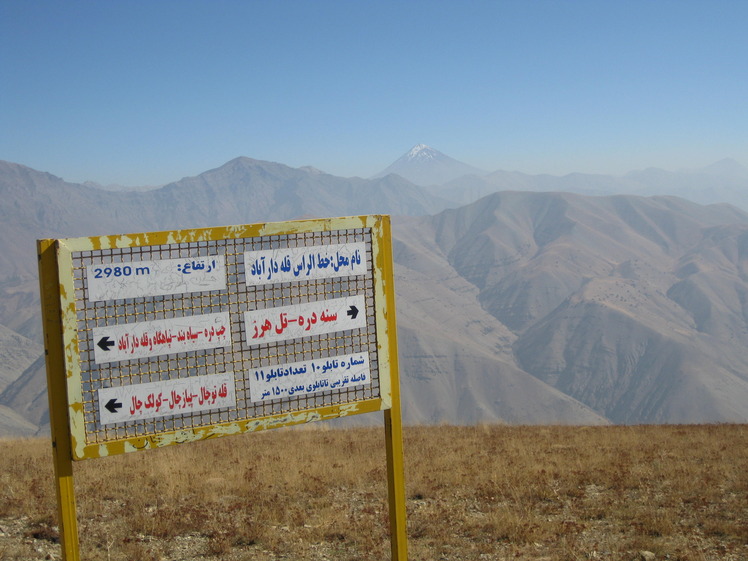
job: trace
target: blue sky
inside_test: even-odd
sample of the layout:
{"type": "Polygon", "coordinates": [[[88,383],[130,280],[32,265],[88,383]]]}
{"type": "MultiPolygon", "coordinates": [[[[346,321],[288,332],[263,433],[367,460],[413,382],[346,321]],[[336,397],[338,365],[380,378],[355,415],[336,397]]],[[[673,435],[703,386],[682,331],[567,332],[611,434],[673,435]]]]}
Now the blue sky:
{"type": "Polygon", "coordinates": [[[373,176],[417,143],[425,143],[461,161],[492,171],[498,169],[561,175],[572,171],[619,174],[652,166],[673,169],[700,167],[729,156],[748,166],[748,1],[437,1],[267,1],[96,1],[0,0],[0,159],[15,162],[77,182],[88,180],[127,185],[156,185],[212,169],[239,155],[295,166],[311,165],[340,176],[373,176]]]}

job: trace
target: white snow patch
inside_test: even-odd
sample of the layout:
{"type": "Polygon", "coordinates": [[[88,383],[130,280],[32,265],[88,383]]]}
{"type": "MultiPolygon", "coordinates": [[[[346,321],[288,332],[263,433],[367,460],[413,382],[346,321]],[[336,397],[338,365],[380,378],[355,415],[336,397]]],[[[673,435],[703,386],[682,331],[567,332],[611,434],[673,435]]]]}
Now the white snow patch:
{"type": "Polygon", "coordinates": [[[406,157],[410,160],[417,159],[425,160],[423,159],[434,159],[436,155],[435,151],[427,145],[423,144],[418,144],[411,149],[406,157]]]}

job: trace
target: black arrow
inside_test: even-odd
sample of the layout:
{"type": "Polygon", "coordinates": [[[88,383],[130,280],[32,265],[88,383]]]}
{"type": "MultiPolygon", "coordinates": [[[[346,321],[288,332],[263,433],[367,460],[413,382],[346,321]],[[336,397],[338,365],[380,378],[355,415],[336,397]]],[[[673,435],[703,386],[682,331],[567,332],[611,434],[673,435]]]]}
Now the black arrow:
{"type": "Polygon", "coordinates": [[[347,310],[347,315],[351,317],[352,320],[355,320],[359,312],[358,308],[354,305],[351,305],[348,311],[347,310]]]}
{"type": "Polygon", "coordinates": [[[105,408],[111,413],[117,413],[119,408],[120,409],[123,405],[123,404],[117,401],[116,398],[112,398],[105,404],[105,408]]]}
{"type": "Polygon", "coordinates": [[[114,341],[110,340],[108,336],[104,336],[97,343],[98,347],[105,351],[109,351],[112,346],[116,345],[114,341]]]}

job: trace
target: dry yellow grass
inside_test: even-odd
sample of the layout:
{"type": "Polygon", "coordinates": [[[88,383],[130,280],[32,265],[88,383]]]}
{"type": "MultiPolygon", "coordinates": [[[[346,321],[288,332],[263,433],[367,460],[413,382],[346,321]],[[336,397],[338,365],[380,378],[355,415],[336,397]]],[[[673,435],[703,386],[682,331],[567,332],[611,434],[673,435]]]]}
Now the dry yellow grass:
{"type": "MultiPolygon", "coordinates": [[[[405,445],[409,548],[412,561],[528,559],[551,561],[594,559],[641,559],[643,550],[654,553],[657,559],[691,561],[748,559],[748,425],[588,427],[508,427],[502,426],[405,428],[405,445]]],[[[389,559],[384,446],[382,429],[331,430],[322,426],[317,430],[277,430],[74,464],[82,559],[97,560],[376,560],[389,559]]],[[[47,440],[0,440],[0,560],[59,559],[51,459],[47,440]]]]}

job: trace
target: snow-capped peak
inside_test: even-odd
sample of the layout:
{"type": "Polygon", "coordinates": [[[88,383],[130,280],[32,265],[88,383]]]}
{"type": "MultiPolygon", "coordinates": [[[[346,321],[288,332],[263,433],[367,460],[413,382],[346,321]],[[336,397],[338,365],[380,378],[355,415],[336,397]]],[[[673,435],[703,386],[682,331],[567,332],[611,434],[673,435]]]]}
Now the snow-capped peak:
{"type": "Polygon", "coordinates": [[[416,159],[421,160],[428,160],[433,159],[437,156],[437,152],[433,149],[427,145],[423,144],[417,144],[410,150],[406,156],[408,160],[412,160],[416,159]]]}
{"type": "Polygon", "coordinates": [[[389,174],[396,174],[418,185],[433,185],[442,184],[463,175],[471,174],[486,175],[483,171],[449,157],[435,149],[423,144],[417,144],[402,156],[375,177],[383,177],[389,174]]]}

